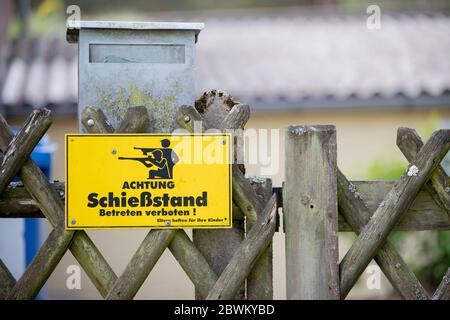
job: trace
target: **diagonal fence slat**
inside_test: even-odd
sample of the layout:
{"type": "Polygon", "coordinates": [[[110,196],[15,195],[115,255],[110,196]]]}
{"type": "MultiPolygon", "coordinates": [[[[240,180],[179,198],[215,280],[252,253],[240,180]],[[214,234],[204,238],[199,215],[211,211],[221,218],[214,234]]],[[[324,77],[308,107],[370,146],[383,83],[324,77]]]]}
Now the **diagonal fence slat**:
{"type": "Polygon", "coordinates": [[[66,230],[65,232],[63,220],[62,223],[58,224],[52,231],[31,262],[20,279],[16,283],[7,296],[7,299],[14,300],[26,300],[33,299],[38,293],[56,267],[67,250],[74,233],[66,230]]]}
{"type": "Polygon", "coordinates": [[[12,288],[13,288],[16,283],[16,281],[14,277],[6,266],[0,258],[0,300],[1,300],[5,299],[8,294],[12,288]]]}
{"type": "Polygon", "coordinates": [[[433,300],[450,300],[450,269],[449,267],[441,282],[432,297],[433,300]]]}
{"type": "Polygon", "coordinates": [[[192,281],[196,285],[201,285],[201,292],[207,294],[217,278],[202,254],[189,239],[184,230],[181,229],[177,230],[174,229],[170,230],[153,230],[149,232],[122,274],[114,285],[106,299],[114,300],[123,299],[132,299],[144,282],[166,248],[169,247],[172,253],[192,281]]]}
{"type": "Polygon", "coordinates": [[[237,165],[233,165],[232,169],[233,175],[232,183],[233,187],[232,193],[233,199],[237,204],[246,217],[249,223],[253,223],[257,220],[258,214],[263,208],[261,200],[256,193],[250,183],[245,177],[245,176],[237,165]]]}
{"type": "MultiPolygon", "coordinates": [[[[390,242],[387,240],[379,250],[374,259],[394,287],[404,299],[427,299],[428,295],[422,285],[390,242]]],[[[360,197],[356,196],[352,185],[339,169],[337,171],[338,195],[338,205],[340,213],[344,216],[346,220],[358,235],[370,219],[371,214],[360,197]]]]}
{"type": "Polygon", "coordinates": [[[370,261],[374,256],[394,226],[401,216],[409,207],[419,191],[430,176],[432,172],[439,164],[450,148],[450,130],[437,130],[416,155],[407,170],[391,190],[359,235],[341,262],[340,269],[341,297],[345,297],[370,261]]]}
{"type": "Polygon", "coordinates": [[[26,123],[12,140],[4,152],[3,163],[1,164],[0,187],[0,195],[5,189],[9,183],[19,171],[35,147],[52,123],[52,119],[51,112],[46,109],[38,109],[33,111],[27,119],[26,123]]]}
{"type": "Polygon", "coordinates": [[[82,115],[81,121],[85,129],[88,133],[114,133],[114,129],[107,119],[104,113],[98,108],[90,106],[84,108],[82,115]]]}
{"type": "Polygon", "coordinates": [[[218,299],[223,300],[232,299],[235,295],[250,272],[258,259],[272,240],[276,225],[276,209],[277,211],[276,195],[274,194],[266,205],[263,212],[249,232],[227,265],[207,297],[207,300],[214,300],[218,299]]]}
{"type": "MultiPolygon", "coordinates": [[[[247,300],[273,300],[273,246],[271,242],[264,251],[256,262],[253,268],[247,278],[247,300]]],[[[251,177],[249,179],[257,193],[266,204],[270,199],[273,193],[272,184],[272,180],[267,178],[259,177],[251,177]]],[[[246,223],[246,230],[250,230],[254,226],[250,223],[246,223]]],[[[258,215],[263,214],[260,211],[258,215]]]]}
{"type": "MultiPolygon", "coordinates": [[[[447,213],[450,218],[450,192],[448,192],[446,188],[450,188],[450,179],[440,164],[433,172],[428,182],[426,182],[425,187],[437,204],[439,204],[447,213]]],[[[420,137],[414,129],[402,127],[398,129],[397,140],[397,144],[399,148],[408,160],[410,162],[423,146],[423,142],[420,137]]]]}
{"type": "Polygon", "coordinates": [[[106,299],[110,300],[127,299],[132,299],[136,294],[146,279],[164,251],[173,239],[176,230],[152,230],[147,235],[130,261],[123,272],[107,295],[106,299]]]}
{"type": "MultiPolygon", "coordinates": [[[[70,250],[73,255],[103,297],[105,297],[107,293],[117,279],[116,275],[103,256],[85,231],[80,230],[76,231],[70,231],[75,233],[72,242],[70,246],[70,250]]],[[[21,179],[33,198],[37,201],[42,211],[53,225],[57,224],[59,219],[64,221],[64,207],[58,195],[48,182],[46,177],[34,162],[28,159],[28,165],[23,166],[21,172],[21,179]]]]}
{"type": "Polygon", "coordinates": [[[147,109],[143,106],[137,106],[128,109],[123,119],[119,124],[115,132],[120,133],[136,133],[145,132],[150,123],[147,109]]]}
{"type": "Polygon", "coordinates": [[[182,230],[177,230],[173,239],[168,248],[186,273],[194,285],[200,296],[200,299],[204,299],[208,294],[216,282],[218,278],[202,254],[192,241],[191,241],[186,233],[182,230]]]}
{"type": "MultiPolygon", "coordinates": [[[[117,278],[113,271],[99,251],[88,236],[84,231],[77,231],[74,236],[70,248],[71,252],[78,261],[101,294],[105,296],[117,278]]],[[[64,207],[62,202],[55,190],[51,186],[47,178],[33,161],[28,158],[20,170],[20,177],[24,185],[34,200],[38,203],[41,210],[53,226],[57,225],[59,221],[64,220],[64,207]]],[[[8,126],[4,118],[0,114],[0,150],[4,152],[13,138],[13,135],[8,126]]]]}

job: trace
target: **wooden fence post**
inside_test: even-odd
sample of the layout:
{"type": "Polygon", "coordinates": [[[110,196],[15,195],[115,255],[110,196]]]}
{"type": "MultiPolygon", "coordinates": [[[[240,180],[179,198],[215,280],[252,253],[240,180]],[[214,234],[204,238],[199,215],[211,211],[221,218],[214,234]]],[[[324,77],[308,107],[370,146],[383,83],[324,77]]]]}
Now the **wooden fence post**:
{"type": "Polygon", "coordinates": [[[336,153],[336,131],[334,126],[291,126],[286,129],[286,153],[284,195],[283,207],[286,238],[286,263],[287,299],[339,299],[338,250],[337,176],[336,153]]]}
{"type": "MultiPolygon", "coordinates": [[[[228,264],[237,249],[245,238],[245,229],[244,220],[239,220],[233,219],[233,227],[229,229],[193,229],[193,242],[206,259],[216,274],[220,275],[228,264]]],[[[217,129],[224,131],[227,129],[238,129],[243,127],[247,121],[250,112],[247,105],[245,112],[237,112],[238,117],[228,117],[234,108],[238,108],[239,104],[228,94],[213,90],[204,93],[196,102],[196,109],[201,111],[205,128],[210,129],[217,129]]],[[[243,284],[240,290],[234,298],[238,300],[245,298],[245,284],[243,284]]],[[[203,299],[207,297],[201,295],[199,288],[196,288],[195,299],[203,299]]]]}

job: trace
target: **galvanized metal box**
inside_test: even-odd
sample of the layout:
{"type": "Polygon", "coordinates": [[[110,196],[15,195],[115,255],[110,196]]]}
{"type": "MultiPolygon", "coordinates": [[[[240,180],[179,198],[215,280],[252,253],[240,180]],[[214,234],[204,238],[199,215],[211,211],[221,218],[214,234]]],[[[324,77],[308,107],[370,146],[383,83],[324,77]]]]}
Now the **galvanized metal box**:
{"type": "Polygon", "coordinates": [[[154,129],[158,132],[168,132],[175,127],[175,113],[182,104],[194,105],[195,99],[194,74],[195,64],[195,44],[199,33],[204,25],[199,23],[123,22],[89,21],[80,21],[77,26],[68,25],[67,38],[69,42],[78,42],[79,48],[79,90],[78,113],[80,131],[84,131],[80,122],[82,110],[87,106],[95,106],[102,109],[114,127],[124,116],[127,107],[142,105],[146,107],[153,122],[154,129]]]}

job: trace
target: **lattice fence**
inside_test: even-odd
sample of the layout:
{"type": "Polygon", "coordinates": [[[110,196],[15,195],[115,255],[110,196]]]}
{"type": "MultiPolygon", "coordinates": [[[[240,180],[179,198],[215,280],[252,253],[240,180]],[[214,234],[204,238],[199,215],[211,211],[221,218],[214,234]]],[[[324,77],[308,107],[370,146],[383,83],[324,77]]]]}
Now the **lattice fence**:
{"type": "MultiPolygon", "coordinates": [[[[16,280],[0,259],[0,299],[32,299],[37,295],[67,250],[72,253],[103,297],[109,299],[132,299],[139,289],[167,247],[195,285],[197,299],[273,299],[272,238],[277,227],[277,206],[283,206],[284,226],[286,237],[287,299],[344,299],[373,257],[395,289],[406,299],[450,299],[450,268],[434,294],[430,296],[387,238],[392,230],[419,230],[450,229],[450,180],[439,164],[450,148],[450,130],[437,130],[425,144],[413,129],[403,128],[398,129],[397,144],[409,162],[408,168],[398,181],[349,181],[337,167],[336,130],[334,126],[292,126],[286,129],[285,150],[286,178],[281,192],[274,194],[270,179],[262,178],[246,179],[243,165],[233,165],[233,229],[194,230],[192,239],[182,230],[150,230],[122,274],[118,277],[85,231],[65,231],[64,226],[64,187],[62,183],[49,181],[29,156],[52,122],[50,111],[41,108],[32,113],[21,130],[14,136],[4,118],[0,116],[0,151],[4,154],[0,170],[0,218],[44,217],[53,225],[52,231],[20,279],[16,280]],[[359,235],[342,261],[338,261],[338,231],[353,231],[359,235]],[[18,174],[22,184],[9,183],[18,174]]],[[[248,120],[250,111],[248,106],[235,101],[227,94],[215,90],[204,94],[196,103],[196,107],[182,105],[177,115],[178,124],[192,133],[197,122],[203,129],[214,128],[224,131],[228,129],[242,129],[248,120]]],[[[152,122],[145,107],[130,107],[117,128],[111,127],[101,109],[86,106],[82,115],[82,124],[88,133],[129,133],[148,132],[152,122]]],[[[235,150],[242,150],[242,137],[234,136],[235,150]]]]}
{"type": "MultiPolygon", "coordinates": [[[[369,263],[374,258],[388,279],[401,296],[406,299],[426,299],[431,298],[414,274],[387,238],[391,230],[417,230],[450,229],[450,179],[439,164],[450,148],[450,130],[437,130],[425,144],[413,129],[399,128],[396,143],[409,162],[408,168],[398,181],[369,181],[349,182],[337,167],[336,130],[334,126],[292,126],[287,129],[286,148],[286,180],[284,186],[284,214],[286,234],[287,273],[288,277],[287,288],[288,298],[311,299],[344,299],[369,263]],[[352,230],[359,235],[340,263],[338,263],[338,231],[352,230]]],[[[450,268],[432,299],[449,299],[450,268]]]]}
{"type": "MultiPolygon", "coordinates": [[[[44,215],[54,228],[20,279],[16,281],[4,264],[0,262],[0,297],[4,299],[31,299],[36,296],[68,249],[76,258],[100,293],[105,299],[132,299],[139,289],[166,248],[170,250],[194,284],[198,298],[215,299],[229,299],[233,298],[272,299],[272,268],[270,244],[276,227],[276,197],[271,195],[271,185],[268,179],[256,179],[254,183],[246,178],[239,167],[233,168],[234,228],[230,230],[207,230],[194,234],[194,243],[183,230],[150,230],[128,264],[124,272],[118,277],[85,231],[65,231],[64,226],[64,190],[61,183],[50,183],[38,167],[28,156],[52,123],[51,111],[40,109],[33,112],[21,130],[14,137],[4,118],[0,116],[0,148],[4,155],[0,179],[0,192],[3,196],[0,206],[2,217],[33,217],[44,215]],[[8,187],[11,180],[18,173],[24,185],[13,184],[8,187]],[[246,220],[246,236],[235,241],[235,235],[244,236],[244,216],[246,220]],[[219,251],[211,252],[212,247],[221,247],[219,251]]],[[[191,130],[195,121],[202,121],[204,127],[213,126],[222,130],[243,127],[249,118],[249,107],[232,101],[230,97],[214,91],[202,97],[208,107],[201,110],[222,111],[201,114],[193,107],[183,106],[178,114],[179,124],[191,130]]],[[[116,130],[111,126],[100,109],[86,107],[81,118],[87,133],[139,133],[147,129],[150,121],[146,107],[129,108],[124,118],[116,130]]]]}

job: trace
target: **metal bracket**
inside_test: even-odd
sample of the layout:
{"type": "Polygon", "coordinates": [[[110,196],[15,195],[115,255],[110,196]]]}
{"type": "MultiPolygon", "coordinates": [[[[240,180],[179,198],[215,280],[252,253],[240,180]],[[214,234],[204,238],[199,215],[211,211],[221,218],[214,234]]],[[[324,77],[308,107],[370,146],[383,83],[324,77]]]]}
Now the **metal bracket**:
{"type": "MultiPolygon", "coordinates": [[[[276,194],[277,205],[276,224],[276,232],[279,232],[280,222],[280,216],[278,212],[278,209],[283,207],[283,188],[281,187],[273,187],[272,190],[274,191],[272,192],[276,194]]],[[[284,233],[284,230],[283,231],[284,233]]]]}

